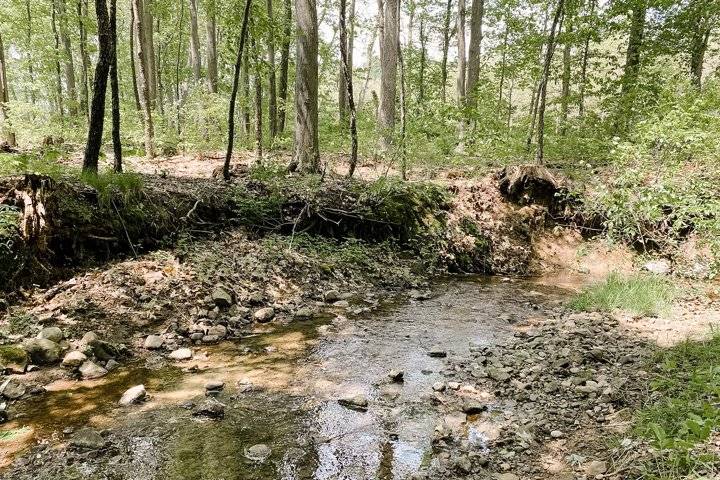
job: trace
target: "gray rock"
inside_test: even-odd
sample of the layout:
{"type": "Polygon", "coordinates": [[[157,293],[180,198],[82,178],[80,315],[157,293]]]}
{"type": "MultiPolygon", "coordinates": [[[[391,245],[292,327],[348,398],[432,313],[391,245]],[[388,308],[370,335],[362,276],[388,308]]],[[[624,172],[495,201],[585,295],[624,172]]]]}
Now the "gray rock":
{"type": "Polygon", "coordinates": [[[164,340],[161,336],[157,335],[149,335],[144,342],[144,349],[159,349],[164,345],[164,340]]]}
{"type": "Polygon", "coordinates": [[[309,319],[313,317],[314,315],[314,311],[309,307],[303,307],[299,309],[294,313],[294,317],[298,319],[309,319]]]}
{"type": "Polygon", "coordinates": [[[354,410],[366,411],[368,407],[369,402],[366,396],[361,394],[354,395],[348,396],[338,399],[338,403],[341,405],[354,410]]]}
{"type": "Polygon", "coordinates": [[[333,304],[333,306],[340,308],[348,308],[349,306],[349,302],[346,300],[338,300],[340,301],[335,301],[333,304]]]}
{"type": "Polygon", "coordinates": [[[106,442],[98,432],[91,428],[83,428],[73,435],[70,441],[71,445],[77,448],[91,450],[96,450],[104,447],[106,442]]]}
{"type": "Polygon", "coordinates": [[[50,340],[56,343],[60,343],[64,339],[64,335],[62,331],[59,327],[54,326],[50,327],[46,327],[42,329],[39,333],[37,337],[39,339],[45,339],[50,340]]]}
{"type": "Polygon", "coordinates": [[[109,359],[111,360],[108,360],[105,366],[106,370],[110,371],[114,370],[119,367],[119,363],[115,360],[113,359],[109,359]]]}
{"type": "Polygon", "coordinates": [[[89,345],[93,342],[98,340],[99,339],[96,333],[90,331],[85,333],[80,341],[80,343],[85,345],[89,345]]]}
{"type": "Polygon", "coordinates": [[[493,476],[494,480],[519,480],[519,478],[517,475],[510,473],[497,473],[493,476]]]}
{"type": "Polygon", "coordinates": [[[212,397],[208,397],[196,407],[195,407],[193,411],[193,415],[206,417],[213,418],[223,418],[225,411],[225,405],[212,397]]]}
{"type": "Polygon", "coordinates": [[[193,351],[189,348],[181,348],[171,352],[168,356],[172,359],[178,361],[190,360],[193,356],[193,351]]]}
{"type": "Polygon", "coordinates": [[[550,432],[550,436],[553,438],[562,438],[563,436],[563,432],[559,430],[554,430],[550,432]]]}
{"type": "Polygon", "coordinates": [[[216,335],[203,335],[201,341],[204,343],[216,343],[221,339],[216,335]]]}
{"type": "Polygon", "coordinates": [[[441,392],[445,391],[446,387],[445,383],[441,382],[436,382],[432,385],[432,389],[437,392],[441,392]]]}
{"type": "Polygon", "coordinates": [[[275,315],[275,310],[271,307],[267,307],[259,309],[255,312],[253,316],[256,322],[265,323],[271,321],[275,315]]]}
{"type": "Polygon", "coordinates": [[[88,348],[91,354],[94,355],[97,360],[104,361],[108,361],[111,359],[116,358],[119,354],[118,348],[110,343],[94,338],[88,344],[88,348]]]}
{"type": "Polygon", "coordinates": [[[672,269],[670,261],[665,259],[658,259],[649,261],[643,265],[643,269],[651,273],[659,275],[666,275],[670,274],[672,269]]]}
{"type": "Polygon", "coordinates": [[[130,388],[124,393],[118,403],[122,406],[128,406],[139,402],[145,399],[147,394],[144,385],[141,384],[130,388]]]}
{"type": "Polygon", "coordinates": [[[25,386],[21,383],[14,379],[11,378],[4,381],[0,386],[0,396],[4,397],[10,400],[14,400],[19,398],[23,396],[26,392],[25,386]]]}
{"type": "Polygon", "coordinates": [[[93,362],[88,360],[83,363],[79,368],[80,373],[84,379],[94,379],[99,378],[107,374],[108,372],[106,369],[98,365],[93,362]]]}
{"type": "Polygon", "coordinates": [[[232,295],[228,291],[221,287],[216,287],[212,293],[212,300],[218,307],[223,308],[229,308],[233,303],[232,295]]]}
{"type": "Polygon", "coordinates": [[[228,328],[223,325],[214,325],[207,329],[207,335],[211,336],[215,336],[219,339],[224,339],[227,335],[227,329],[228,328]]]}
{"type": "Polygon", "coordinates": [[[393,382],[400,383],[404,381],[404,372],[401,370],[394,370],[396,369],[389,371],[388,376],[393,382]]]}
{"type": "Polygon", "coordinates": [[[607,472],[607,466],[605,462],[596,460],[591,462],[586,465],[584,469],[587,476],[591,478],[596,476],[601,475],[607,472]]]}
{"type": "Polygon", "coordinates": [[[324,298],[325,302],[330,303],[336,302],[337,301],[341,299],[340,291],[332,289],[334,290],[329,290],[324,294],[324,298]]]}
{"type": "Polygon", "coordinates": [[[212,381],[208,381],[205,385],[205,388],[206,392],[210,393],[211,392],[216,394],[223,390],[225,385],[223,381],[219,380],[210,380],[212,381]]]}
{"type": "Polygon", "coordinates": [[[463,402],[462,409],[465,414],[470,415],[476,415],[483,412],[487,410],[487,405],[476,400],[466,398],[463,402]]]}
{"type": "Polygon", "coordinates": [[[87,360],[87,356],[83,353],[77,350],[75,350],[66,354],[62,362],[62,366],[71,369],[75,369],[79,367],[87,360]]]}
{"type": "Polygon", "coordinates": [[[443,358],[447,357],[447,353],[445,350],[438,346],[432,348],[428,351],[428,355],[431,357],[438,358],[443,358]]]}
{"type": "Polygon", "coordinates": [[[264,444],[257,444],[250,447],[245,450],[245,457],[251,460],[259,463],[263,463],[272,453],[271,448],[264,444]]]}
{"type": "Polygon", "coordinates": [[[34,339],[28,341],[25,346],[25,348],[32,362],[39,365],[49,365],[57,363],[60,359],[61,349],[57,343],[47,339],[34,339]]]}

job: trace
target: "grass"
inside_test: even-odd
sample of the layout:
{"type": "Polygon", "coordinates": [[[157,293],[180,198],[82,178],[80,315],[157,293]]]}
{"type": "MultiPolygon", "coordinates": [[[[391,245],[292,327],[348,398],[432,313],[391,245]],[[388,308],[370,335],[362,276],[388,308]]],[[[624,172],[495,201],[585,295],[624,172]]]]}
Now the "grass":
{"type": "Polygon", "coordinates": [[[613,273],[603,282],[586,288],[570,302],[569,306],[574,309],[582,311],[596,311],[607,312],[618,309],[646,316],[657,316],[668,312],[676,293],[674,286],[667,279],[653,275],[637,275],[626,277],[613,273]]]}
{"type": "Polygon", "coordinates": [[[720,335],[716,333],[710,340],[699,342],[687,341],[669,349],[659,351],[654,359],[656,375],[651,385],[651,401],[636,414],[634,433],[649,440],[656,449],[654,456],[644,467],[647,472],[645,479],[685,478],[689,475],[710,473],[720,468],[719,450],[708,442],[720,427],[720,335]]]}

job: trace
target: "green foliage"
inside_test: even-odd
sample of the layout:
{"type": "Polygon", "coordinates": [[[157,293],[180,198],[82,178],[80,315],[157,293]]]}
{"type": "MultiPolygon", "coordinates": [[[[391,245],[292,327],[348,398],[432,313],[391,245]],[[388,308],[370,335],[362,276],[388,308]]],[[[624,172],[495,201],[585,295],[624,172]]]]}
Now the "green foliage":
{"type": "MultiPolygon", "coordinates": [[[[27,354],[25,350],[19,345],[0,345],[0,365],[7,365],[7,363],[13,363],[20,364],[27,361],[27,354]]],[[[13,333],[19,333],[17,332],[10,332],[13,333]]]]}
{"type": "Polygon", "coordinates": [[[650,440],[656,449],[653,459],[645,465],[648,478],[685,478],[689,474],[715,471],[720,465],[720,458],[712,448],[708,448],[707,442],[720,426],[720,368],[716,360],[720,357],[720,335],[715,334],[711,339],[701,342],[686,341],[670,349],[659,351],[654,361],[657,371],[652,385],[652,401],[635,416],[635,433],[650,440]]]}
{"type": "Polygon", "coordinates": [[[641,315],[660,315],[668,311],[676,293],[674,287],[664,278],[652,275],[639,275],[628,277],[623,277],[618,274],[612,274],[603,282],[586,288],[571,301],[569,305],[573,309],[585,311],[602,311],[606,312],[618,309],[626,310],[641,315]]]}
{"type": "Polygon", "coordinates": [[[122,173],[109,172],[100,173],[82,172],[80,178],[86,184],[94,188],[98,192],[100,204],[110,206],[114,198],[119,198],[123,203],[128,204],[136,202],[141,194],[143,185],[142,179],[139,175],[130,172],[122,173]]]}

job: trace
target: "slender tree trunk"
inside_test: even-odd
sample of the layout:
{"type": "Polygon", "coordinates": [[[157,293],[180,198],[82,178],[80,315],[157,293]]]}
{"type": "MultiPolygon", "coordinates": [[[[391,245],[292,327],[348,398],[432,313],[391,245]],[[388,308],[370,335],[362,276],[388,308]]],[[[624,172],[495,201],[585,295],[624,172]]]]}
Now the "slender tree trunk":
{"type": "Polygon", "coordinates": [[[381,33],[381,46],[380,50],[381,64],[381,81],[379,115],[378,123],[381,135],[381,142],[380,147],[383,152],[387,152],[392,144],[395,125],[397,90],[397,79],[399,44],[398,31],[398,24],[399,0],[384,0],[383,17],[384,21],[381,33]]]}
{"type": "Polygon", "coordinates": [[[158,75],[154,39],[154,19],[152,11],[152,5],[154,0],[144,0],[144,6],[145,17],[144,28],[144,43],[143,48],[146,58],[148,86],[148,92],[150,96],[150,104],[151,108],[155,108],[157,99],[157,79],[158,75]]]}
{"type": "Polygon", "coordinates": [[[469,104],[474,106],[476,102],[476,90],[479,79],[480,67],[480,61],[482,34],[482,26],[484,14],[484,0],[472,0],[472,5],[471,28],[467,71],[466,94],[469,100],[469,104]]]}
{"type": "Polygon", "coordinates": [[[175,73],[175,96],[176,118],[176,131],[179,136],[181,133],[181,105],[180,82],[180,63],[183,40],[184,8],[185,4],[182,0],[180,3],[180,16],[178,26],[178,42],[176,54],[175,73]]]}
{"type": "Polygon", "coordinates": [[[132,6],[132,0],[130,0],[130,11],[131,15],[129,43],[130,49],[130,61],[132,80],[133,94],[137,111],[141,111],[141,107],[139,94],[139,90],[137,82],[137,71],[135,61],[136,54],[135,51],[135,41],[136,35],[134,30],[135,26],[135,20],[134,9],[132,6]]]}
{"type": "Polygon", "coordinates": [[[421,15],[420,20],[419,38],[420,42],[420,57],[419,74],[418,97],[418,101],[421,105],[424,100],[425,94],[425,74],[427,59],[427,40],[428,40],[425,29],[425,17],[421,15]]]}
{"type": "Polygon", "coordinates": [[[296,113],[294,148],[294,153],[291,169],[298,169],[305,172],[316,173],[320,171],[320,166],[318,132],[318,32],[317,9],[315,0],[296,0],[295,4],[297,36],[296,47],[296,91],[295,95],[296,113]]]}
{"type": "Polygon", "coordinates": [[[692,84],[693,83],[699,90],[702,86],[702,80],[705,57],[708,48],[714,20],[714,16],[720,16],[720,9],[714,12],[708,10],[710,2],[701,0],[692,0],[687,8],[690,10],[691,17],[690,22],[691,27],[690,32],[690,60],[689,65],[692,84]]]}
{"type": "MultiPolygon", "coordinates": [[[[340,40],[340,48],[342,68],[343,75],[345,79],[346,91],[350,115],[351,153],[348,176],[352,177],[356,168],[358,151],[358,143],[356,117],[356,113],[354,101],[352,73],[352,67],[350,57],[348,50],[352,42],[347,38],[346,15],[346,0],[340,0],[340,14],[339,18],[340,40]]],[[[350,3],[354,6],[354,0],[350,3]]]]}
{"type": "Polygon", "coordinates": [[[400,40],[400,4],[398,1],[397,8],[397,37],[398,41],[397,46],[397,54],[399,67],[400,81],[400,122],[401,126],[400,139],[400,148],[401,176],[402,180],[407,180],[407,151],[406,136],[407,126],[406,103],[405,65],[400,40]]]}
{"type": "Polygon", "coordinates": [[[508,134],[510,133],[509,131],[512,125],[512,119],[513,105],[512,103],[513,99],[514,81],[516,80],[512,76],[510,82],[510,87],[508,93],[508,101],[507,120],[507,124],[508,134]]]}
{"type": "Polygon", "coordinates": [[[0,140],[6,143],[13,148],[16,144],[16,135],[8,125],[8,117],[7,104],[9,101],[9,83],[7,77],[7,70],[4,46],[2,39],[0,35],[0,140]]]}
{"type": "Polygon", "coordinates": [[[61,55],[60,50],[60,38],[57,26],[57,14],[56,3],[53,1],[52,8],[52,13],[51,22],[55,43],[55,76],[57,103],[58,111],[62,122],[64,119],[64,114],[63,97],[61,73],[61,68],[60,59],[61,55]]]}
{"type": "Polygon", "coordinates": [[[150,93],[150,78],[147,52],[145,52],[145,42],[142,40],[146,38],[144,22],[146,18],[144,13],[142,0],[132,0],[132,5],[134,13],[135,29],[134,27],[136,50],[136,63],[138,71],[138,88],[144,123],[145,153],[148,158],[154,158],[154,132],[150,93]]]}
{"type": "MultiPolygon", "coordinates": [[[[341,59],[341,67],[338,76],[338,91],[339,119],[342,126],[347,125],[349,108],[348,87],[342,57],[341,59]]],[[[341,54],[344,47],[349,58],[347,58],[349,70],[352,74],[353,68],[354,30],[355,16],[355,0],[351,0],[350,5],[349,24],[350,22],[349,35],[347,32],[347,26],[345,26],[346,30],[346,45],[340,44],[341,54]]],[[[342,33],[340,42],[342,42],[342,33]]]]}
{"type": "Polygon", "coordinates": [[[292,5],[291,0],[284,0],[284,14],[283,39],[281,51],[281,62],[280,69],[279,92],[278,121],[278,132],[282,134],[285,130],[287,112],[288,92],[289,63],[290,45],[292,30],[292,5]]]}
{"type": "MultiPolygon", "coordinates": [[[[262,118],[263,120],[262,97],[262,76],[257,68],[254,77],[254,97],[255,119],[255,146],[256,162],[261,163],[263,156],[263,125],[262,118]]],[[[259,59],[257,59],[255,63],[259,65],[259,59]]]]}
{"type": "Polygon", "coordinates": [[[73,117],[77,116],[77,108],[78,104],[77,99],[74,64],[71,43],[68,28],[67,16],[65,0],[55,0],[58,15],[60,39],[64,52],[63,59],[65,82],[67,89],[68,103],[67,101],[69,115],[73,117]]]}
{"type": "Polygon", "coordinates": [[[546,101],[548,79],[556,42],[556,34],[559,29],[558,27],[564,14],[564,4],[565,0],[558,0],[558,4],[556,10],[547,43],[546,53],[539,93],[538,122],[538,146],[535,158],[537,164],[544,164],[544,131],[545,121],[544,121],[546,101]]]}
{"type": "MultiPolygon", "coordinates": [[[[274,140],[277,135],[277,98],[276,75],[275,48],[275,41],[273,29],[268,29],[267,48],[268,78],[268,122],[270,138],[274,140]]],[[[272,0],[266,0],[266,4],[268,15],[272,16],[273,8],[272,0]]]]}
{"type": "Polygon", "coordinates": [[[88,13],[88,7],[87,0],[79,0],[77,4],[77,10],[79,34],[79,43],[82,66],[82,71],[80,105],[84,115],[89,119],[89,79],[90,59],[87,50],[87,32],[85,26],[88,13]]]}
{"type": "MultiPolygon", "coordinates": [[[[527,138],[526,141],[526,151],[530,152],[534,135],[539,103],[539,99],[542,81],[542,71],[537,81],[536,85],[533,90],[529,109],[530,107],[529,115],[530,119],[527,138]]],[[[547,30],[549,16],[549,12],[546,8],[543,25],[543,36],[546,34],[547,30]]],[[[545,44],[540,45],[538,56],[540,65],[543,65],[544,57],[544,52],[545,44]]]]}
{"type": "Polygon", "coordinates": [[[217,6],[215,0],[209,0],[207,4],[206,20],[207,40],[207,69],[208,85],[210,93],[217,93],[218,89],[217,41],[216,10],[217,6]]]}
{"type": "Polygon", "coordinates": [[[234,68],[233,83],[229,105],[228,122],[228,144],[223,169],[223,177],[226,181],[230,179],[230,165],[232,157],[234,143],[235,129],[235,108],[238,89],[240,70],[242,65],[243,53],[247,36],[251,5],[251,0],[246,0],[239,41],[238,52],[234,68]]]}
{"type": "Polygon", "coordinates": [[[193,74],[193,78],[195,82],[199,82],[201,78],[201,66],[200,43],[198,29],[198,19],[197,0],[189,0],[190,22],[190,52],[191,66],[193,74]]]}
{"type": "MultiPolygon", "coordinates": [[[[161,51],[162,43],[158,42],[155,59],[155,70],[156,86],[157,90],[156,95],[156,102],[161,116],[164,116],[164,88],[162,76],[162,60],[163,56],[161,51]]],[[[156,32],[161,39],[161,23],[160,18],[157,18],[156,23],[156,32]]]]}
{"type": "MultiPolygon", "coordinates": [[[[27,29],[26,33],[27,51],[30,52],[33,50],[32,41],[32,22],[31,5],[30,0],[26,0],[27,29]]],[[[34,72],[34,63],[31,55],[29,53],[28,58],[28,69],[30,84],[29,88],[30,94],[30,100],[33,105],[36,103],[36,96],[34,72]]]]}
{"type": "Polygon", "coordinates": [[[639,72],[641,60],[641,51],[643,47],[645,28],[645,21],[647,6],[644,0],[640,0],[635,3],[635,7],[632,11],[631,16],[631,23],[629,35],[628,45],[626,53],[626,62],[623,75],[621,82],[622,86],[622,94],[624,95],[630,92],[635,86],[639,72]]]}
{"type": "Polygon", "coordinates": [[[242,128],[243,133],[246,139],[250,139],[251,125],[251,110],[250,87],[250,77],[249,52],[246,52],[242,61],[242,96],[243,100],[242,119],[243,119],[242,128]]]}
{"type": "Polygon", "coordinates": [[[451,31],[450,27],[452,14],[452,0],[447,0],[447,4],[445,14],[443,28],[443,43],[442,52],[443,50],[441,65],[441,94],[442,104],[446,103],[447,93],[446,91],[448,75],[448,54],[451,36],[451,31]]]}
{"type": "Polygon", "coordinates": [[[563,67],[562,82],[561,105],[561,123],[560,134],[565,137],[567,130],[567,124],[569,116],[570,93],[571,71],[571,37],[573,33],[572,23],[568,22],[567,21],[565,30],[566,36],[563,49],[563,67]]]}
{"type": "Polygon", "coordinates": [[[509,27],[507,23],[510,19],[508,14],[505,20],[505,24],[503,36],[501,59],[499,90],[498,101],[498,106],[501,105],[503,96],[507,59],[508,33],[509,27]]]}
{"type": "Polygon", "coordinates": [[[121,174],[123,170],[122,159],[122,147],[120,133],[120,94],[118,74],[117,49],[117,0],[110,0],[109,20],[110,24],[111,46],[111,63],[109,72],[110,76],[111,89],[112,119],[112,133],[114,160],[114,171],[121,174]]]}
{"type": "Polygon", "coordinates": [[[465,102],[466,90],[466,60],[467,56],[466,49],[466,37],[465,33],[466,15],[466,5],[465,0],[458,0],[457,31],[458,59],[458,70],[456,86],[458,100],[458,104],[462,106],[465,102]]]}
{"type": "MultiPolygon", "coordinates": [[[[584,118],[587,81],[587,74],[590,55],[590,49],[591,33],[589,28],[585,37],[582,56],[580,80],[579,91],[579,114],[580,118],[584,118]]],[[[589,0],[589,13],[588,17],[591,18],[594,14],[596,4],[596,0],[589,0]]]]}
{"type": "Polygon", "coordinates": [[[112,62],[112,38],[110,21],[108,15],[106,0],[95,0],[96,13],[98,25],[99,51],[95,73],[93,93],[87,142],[83,164],[83,171],[97,173],[98,169],[98,162],[102,141],[105,112],[105,101],[108,77],[112,62]]]}
{"type": "MultiPolygon", "coordinates": [[[[368,89],[371,76],[372,72],[373,62],[374,56],[373,55],[379,24],[375,23],[372,30],[370,43],[369,42],[366,54],[367,64],[367,69],[365,78],[363,83],[363,87],[359,97],[359,105],[361,109],[365,102],[366,93],[368,89]]],[[[377,111],[375,115],[377,116],[377,111]]]]}

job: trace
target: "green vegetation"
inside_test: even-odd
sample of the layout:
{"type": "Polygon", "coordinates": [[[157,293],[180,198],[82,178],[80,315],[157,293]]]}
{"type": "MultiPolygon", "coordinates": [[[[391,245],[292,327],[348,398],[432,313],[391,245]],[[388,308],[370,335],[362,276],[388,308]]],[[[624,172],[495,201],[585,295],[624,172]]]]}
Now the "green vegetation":
{"type": "MultiPolygon", "coordinates": [[[[5,365],[9,363],[21,364],[27,361],[27,353],[21,346],[17,345],[0,345],[0,365],[5,365]]],[[[11,332],[14,333],[19,333],[17,332],[11,332]]]]}
{"type": "Polygon", "coordinates": [[[607,312],[617,309],[626,310],[639,315],[656,316],[667,312],[675,296],[676,290],[667,279],[652,275],[639,275],[624,277],[618,274],[612,274],[603,282],[586,288],[569,303],[571,308],[583,311],[600,311],[607,312]]]}
{"type": "Polygon", "coordinates": [[[720,356],[720,335],[715,334],[711,339],[701,342],[688,341],[666,350],[659,350],[654,361],[656,370],[648,405],[637,413],[635,423],[635,433],[649,440],[656,449],[654,456],[645,466],[648,479],[669,479],[686,478],[691,474],[706,474],[720,469],[720,456],[716,446],[711,443],[720,427],[720,368],[717,363],[720,356]]]}

